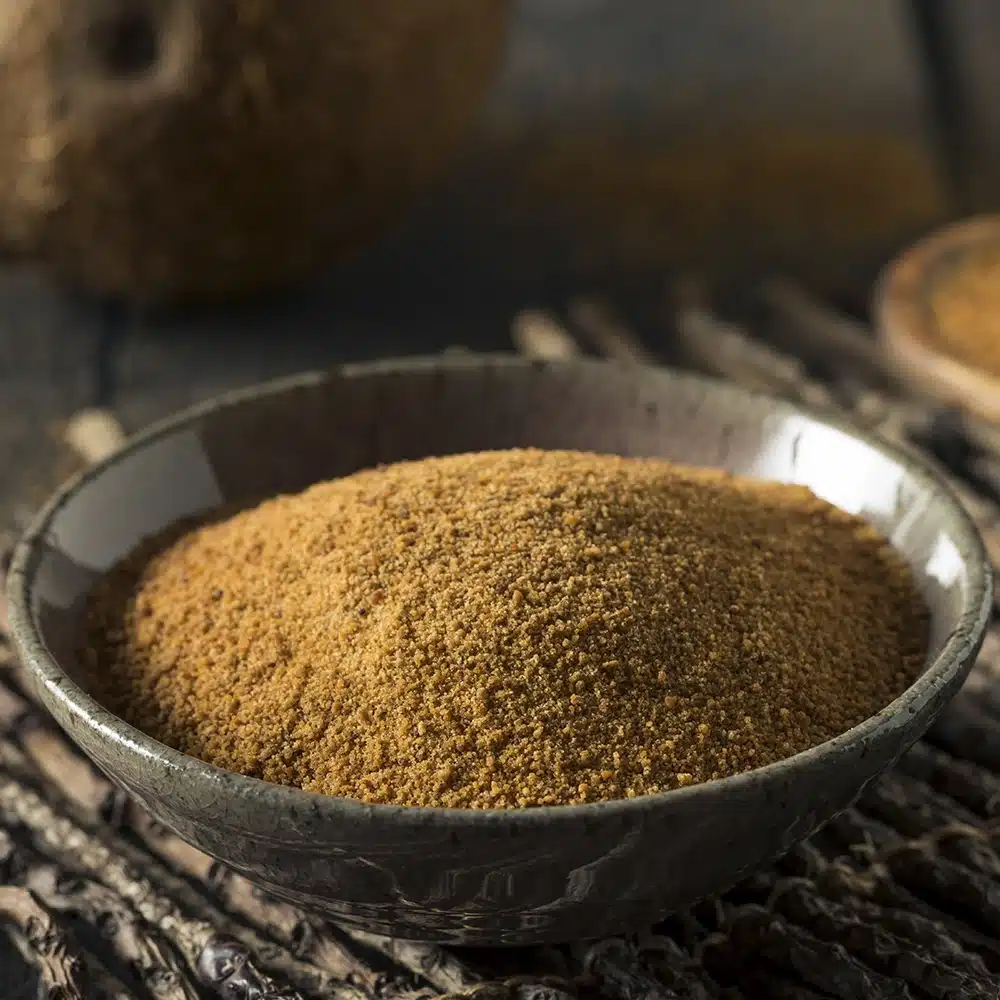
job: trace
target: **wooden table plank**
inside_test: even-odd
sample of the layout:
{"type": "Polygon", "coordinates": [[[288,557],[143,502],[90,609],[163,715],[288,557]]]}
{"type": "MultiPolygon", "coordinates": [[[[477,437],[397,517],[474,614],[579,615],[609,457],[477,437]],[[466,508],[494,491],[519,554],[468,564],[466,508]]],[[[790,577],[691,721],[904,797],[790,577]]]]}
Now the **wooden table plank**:
{"type": "Polygon", "coordinates": [[[0,525],[4,530],[23,522],[27,512],[40,502],[73,464],[59,440],[58,424],[79,408],[94,402],[97,389],[96,363],[103,324],[99,311],[82,305],[70,297],[54,293],[47,283],[28,268],[0,268],[0,470],[0,525]]]}

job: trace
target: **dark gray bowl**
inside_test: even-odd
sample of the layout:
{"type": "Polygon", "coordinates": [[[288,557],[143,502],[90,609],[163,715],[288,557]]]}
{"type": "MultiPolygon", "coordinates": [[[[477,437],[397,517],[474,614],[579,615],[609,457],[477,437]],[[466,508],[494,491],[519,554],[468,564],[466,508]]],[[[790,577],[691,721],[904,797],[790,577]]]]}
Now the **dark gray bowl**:
{"type": "Polygon", "coordinates": [[[41,513],[15,553],[9,588],[13,633],[41,697],[58,721],[99,766],[179,835],[277,894],[380,933],[462,943],[518,943],[597,936],[650,924],[666,913],[723,888],[774,858],[847,805],[921,734],[963,682],[981,642],[991,608],[992,576],[977,531],[947,488],[922,466],[887,446],[783,403],[720,383],[660,369],[622,368],[588,360],[555,366],[501,358],[375,364],[295,378],[229,396],[159,425],[61,491],[41,513]],[[74,642],[82,599],[97,577],[145,537],[186,516],[229,502],[248,502],[383,461],[527,444],[656,456],[808,485],[830,502],[867,518],[887,535],[912,566],[932,611],[932,639],[924,673],[902,697],[848,734],[790,759],[737,777],[631,801],[501,812],[374,807],[261,782],[217,769],[161,745],[103,709],[78,687],[74,642]]]}

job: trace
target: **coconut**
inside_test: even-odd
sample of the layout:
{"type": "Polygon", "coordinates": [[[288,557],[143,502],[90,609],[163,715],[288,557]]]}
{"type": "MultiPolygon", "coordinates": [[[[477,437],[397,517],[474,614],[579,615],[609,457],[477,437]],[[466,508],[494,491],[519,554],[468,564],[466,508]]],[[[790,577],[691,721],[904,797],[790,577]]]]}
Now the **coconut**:
{"type": "Polygon", "coordinates": [[[71,281],[100,294],[154,303],[219,299],[287,286],[366,247],[444,169],[483,101],[502,56],[507,0],[0,0],[0,243],[38,257],[71,281]]]}

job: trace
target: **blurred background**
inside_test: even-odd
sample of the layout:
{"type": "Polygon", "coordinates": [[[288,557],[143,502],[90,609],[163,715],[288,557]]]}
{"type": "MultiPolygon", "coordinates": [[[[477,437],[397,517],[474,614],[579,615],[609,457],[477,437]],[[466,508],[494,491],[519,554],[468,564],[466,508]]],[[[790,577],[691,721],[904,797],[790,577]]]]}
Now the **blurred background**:
{"type": "Polygon", "coordinates": [[[13,262],[0,277],[0,307],[8,316],[0,370],[19,377],[51,362],[47,341],[73,329],[72,345],[58,350],[58,390],[115,400],[129,426],[222,386],[351,356],[431,350],[446,346],[507,347],[512,312],[582,293],[608,293],[656,338],[663,292],[678,274],[692,272],[720,287],[748,285],[767,273],[786,273],[859,316],[867,309],[872,279],[895,251],[943,221],[1000,205],[1000,109],[991,98],[1000,83],[1000,6],[987,0],[844,0],[813,5],[787,0],[705,0],[697,4],[649,0],[515,0],[501,72],[457,158],[373,246],[303,293],[248,308],[184,314],[54,300],[44,279],[13,262]],[[26,323],[32,326],[33,348],[24,343],[26,323]]]}

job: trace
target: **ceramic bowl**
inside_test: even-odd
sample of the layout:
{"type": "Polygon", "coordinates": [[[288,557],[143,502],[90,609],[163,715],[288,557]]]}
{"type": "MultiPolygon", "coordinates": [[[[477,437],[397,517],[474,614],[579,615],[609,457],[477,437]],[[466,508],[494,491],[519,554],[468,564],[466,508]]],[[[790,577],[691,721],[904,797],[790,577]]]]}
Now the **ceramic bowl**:
{"type": "Polygon", "coordinates": [[[595,937],[640,927],[732,883],[778,856],[847,805],[921,735],[962,683],[980,646],[991,605],[991,572],[977,531],[945,485],[919,463],[872,438],[779,401],[691,375],[584,360],[551,365],[505,357],[382,363],[293,378],[227,396],[157,425],[62,490],[40,514],[15,553],[8,586],[15,639],[40,696],[64,729],[103,770],[176,834],[276,894],[373,932],[417,939],[497,945],[595,937]],[[877,525],[912,567],[932,612],[930,647],[922,676],[890,706],[844,735],[792,758],[736,777],[629,801],[512,811],[441,810],[368,805],[282,787],[220,770],[159,744],[101,707],[81,689],[74,647],[82,601],[94,581],[144,537],[188,516],[231,502],[247,503],[380,462],[523,445],[653,456],[807,485],[823,498],[877,525]]]}
{"type": "Polygon", "coordinates": [[[941,347],[937,323],[930,302],[936,284],[978,251],[1000,246],[1000,216],[981,216],[959,221],[934,232],[905,250],[886,267],[876,284],[872,310],[880,341],[895,371],[916,390],[930,395],[947,405],[962,407],[993,423],[1000,423],[1000,377],[969,365],[947,354],[941,347]]]}

